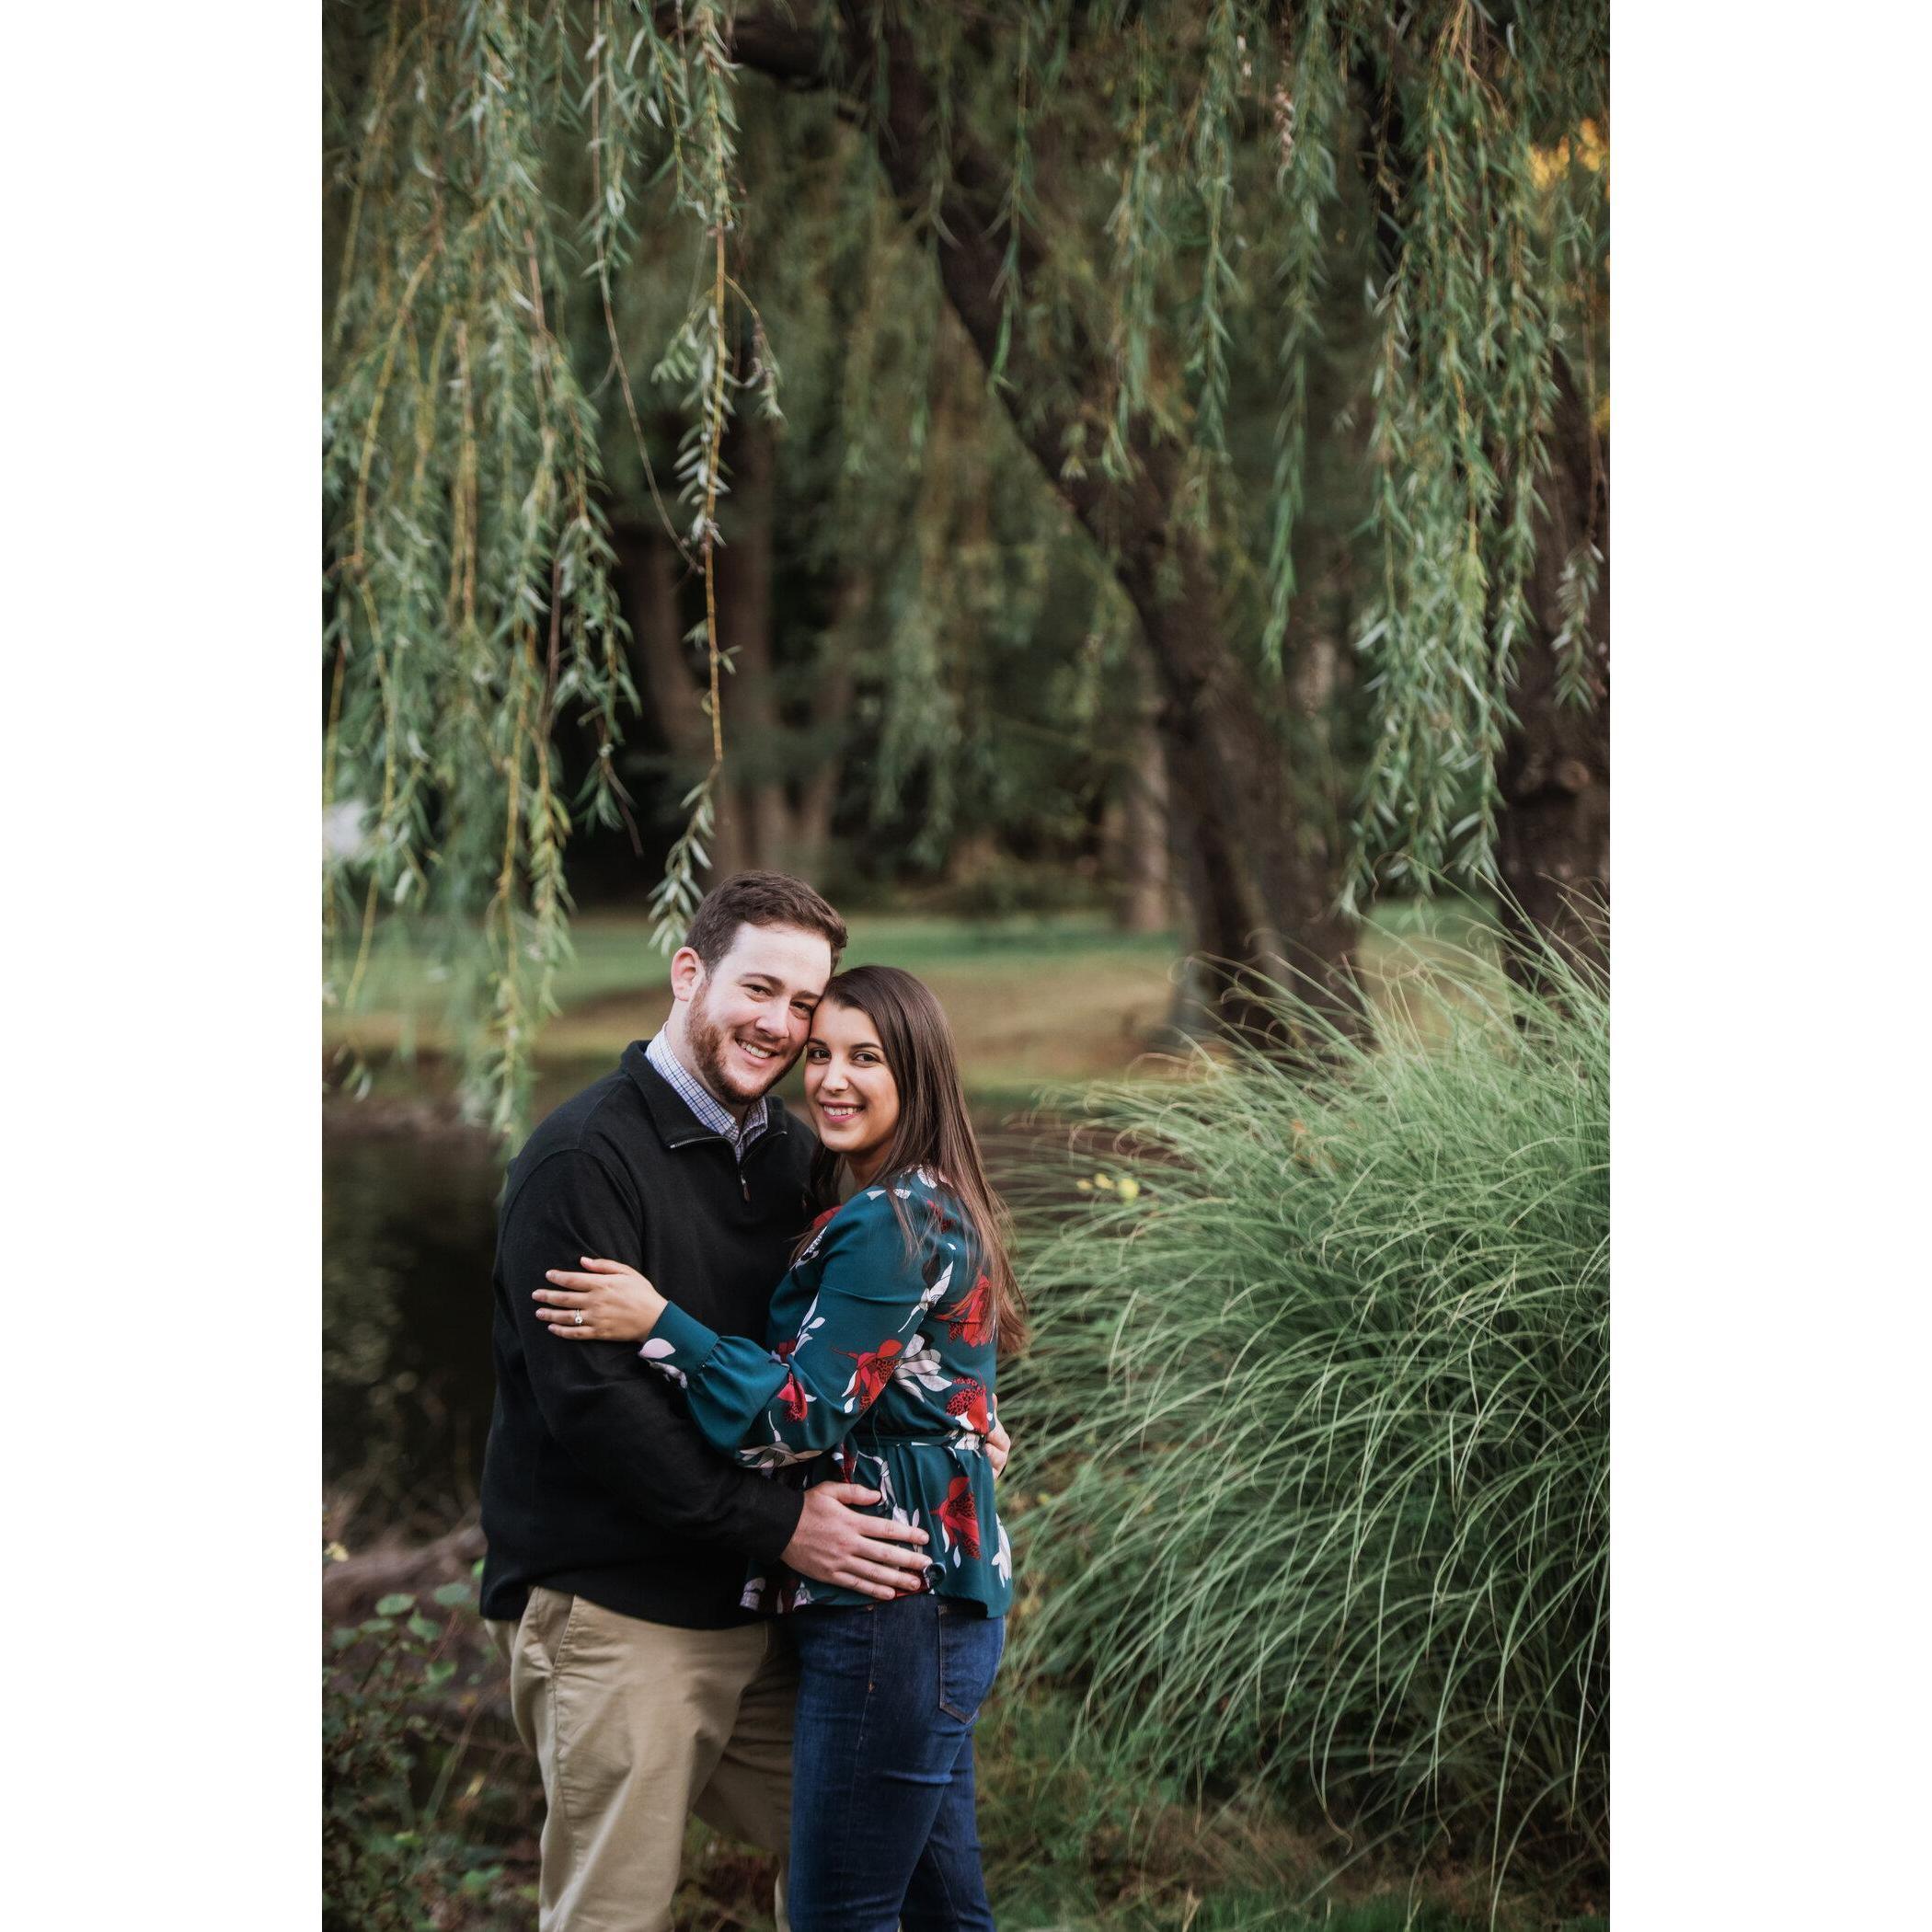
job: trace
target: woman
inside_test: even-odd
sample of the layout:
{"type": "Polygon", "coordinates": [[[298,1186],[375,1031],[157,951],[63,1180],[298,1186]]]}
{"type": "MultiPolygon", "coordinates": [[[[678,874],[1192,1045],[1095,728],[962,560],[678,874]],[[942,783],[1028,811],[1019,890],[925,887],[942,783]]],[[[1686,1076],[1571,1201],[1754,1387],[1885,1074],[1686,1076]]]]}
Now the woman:
{"type": "Polygon", "coordinates": [[[804,1466],[805,1480],[860,1480],[882,1492],[879,1510],[927,1530],[926,1589],[884,1603],[792,1576],[753,1577],[746,1599],[792,1612],[799,1662],[788,1906],[795,1932],[991,1932],[974,1822],[972,1726],[998,1664],[1011,1589],[1010,1545],[996,1515],[984,1437],[994,1425],[995,1356],[1022,1343],[1024,1312],[1000,1236],[1001,1208],[983,1174],[943,1011],[921,981],[895,968],[852,968],[828,983],[805,1049],[805,1088],[822,1142],[820,1181],[829,1199],[841,1167],[857,1191],[816,1224],[772,1299],[768,1347],[706,1328],[631,1268],[586,1258],[582,1271],[551,1271],[535,1298],[555,1336],[567,1340],[639,1340],[644,1362],[685,1388],[694,1418],[717,1448],[754,1467],[804,1466]]]}

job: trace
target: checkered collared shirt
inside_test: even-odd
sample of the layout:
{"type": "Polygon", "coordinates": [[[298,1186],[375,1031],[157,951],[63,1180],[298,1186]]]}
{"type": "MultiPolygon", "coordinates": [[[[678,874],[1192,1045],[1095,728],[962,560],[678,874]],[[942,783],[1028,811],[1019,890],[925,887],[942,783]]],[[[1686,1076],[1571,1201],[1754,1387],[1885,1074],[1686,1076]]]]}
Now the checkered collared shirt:
{"type": "Polygon", "coordinates": [[[763,1098],[747,1110],[742,1123],[682,1065],[661,1030],[649,1041],[646,1051],[648,1060],[707,1128],[727,1139],[740,1163],[750,1147],[769,1125],[770,1098],[763,1098]]]}

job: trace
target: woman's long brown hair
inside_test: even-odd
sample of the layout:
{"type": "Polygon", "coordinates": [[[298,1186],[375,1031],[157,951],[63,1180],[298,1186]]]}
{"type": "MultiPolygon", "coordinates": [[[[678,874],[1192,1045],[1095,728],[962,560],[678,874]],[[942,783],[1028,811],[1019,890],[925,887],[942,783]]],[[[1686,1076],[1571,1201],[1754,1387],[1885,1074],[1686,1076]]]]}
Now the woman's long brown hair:
{"type": "MultiPolygon", "coordinates": [[[[979,1251],[979,1266],[990,1283],[997,1344],[1001,1354],[1016,1353],[1029,1339],[1025,1305],[1007,1257],[1007,1213],[987,1178],[965,1099],[952,1035],[942,1007],[929,989],[913,974],[891,966],[864,964],[837,974],[827,984],[822,1000],[865,1014],[873,1023],[898,1094],[900,1113],[878,1172],[880,1178],[921,1166],[932,1171],[960,1202],[979,1251]]],[[[814,1166],[814,1191],[824,1201],[834,1200],[838,1156],[822,1145],[814,1166]]],[[[892,1205],[903,1222],[904,1210],[895,1196],[892,1205]]]]}

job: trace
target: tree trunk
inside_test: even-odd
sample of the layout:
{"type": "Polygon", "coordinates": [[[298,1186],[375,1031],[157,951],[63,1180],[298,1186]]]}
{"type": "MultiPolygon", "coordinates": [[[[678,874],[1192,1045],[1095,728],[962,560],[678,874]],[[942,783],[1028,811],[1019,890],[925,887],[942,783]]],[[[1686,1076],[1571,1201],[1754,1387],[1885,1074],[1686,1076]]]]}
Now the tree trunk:
{"type": "Polygon", "coordinates": [[[675,552],[663,533],[651,523],[624,522],[612,524],[611,537],[617,562],[616,578],[620,605],[631,633],[630,661],[640,691],[650,705],[667,751],[679,765],[700,770],[709,755],[709,733],[699,707],[700,693],[687,665],[678,593],[675,552]]]}
{"type": "Polygon", "coordinates": [[[1538,627],[1522,654],[1512,700],[1517,718],[1499,775],[1506,804],[1500,824],[1498,867],[1513,905],[1505,908],[1506,926],[1527,924],[1562,947],[1601,951],[1609,897],[1609,552],[1607,459],[1570,372],[1558,363],[1558,395],[1551,433],[1552,475],[1547,479],[1530,605],[1538,627]],[[1587,622],[1592,649],[1584,668],[1589,701],[1584,707],[1558,697],[1558,665],[1550,645],[1561,627],[1564,565],[1581,543],[1593,540],[1603,558],[1587,622]]]}
{"type": "Polygon", "coordinates": [[[714,825],[707,849],[710,863],[705,873],[707,887],[715,886],[735,874],[753,868],[744,812],[740,799],[729,786],[721,786],[716,794],[714,825]]]}
{"type": "MultiPolygon", "coordinates": [[[[711,733],[702,707],[703,692],[690,667],[679,598],[676,553],[668,537],[653,523],[625,522],[612,526],[619,601],[631,632],[631,660],[638,684],[652,708],[667,752],[676,770],[679,793],[701,775],[711,758],[711,733]]],[[[726,787],[718,799],[718,823],[709,845],[709,880],[714,882],[743,868],[742,822],[726,787]]]]}
{"type": "Polygon", "coordinates": [[[822,875],[830,859],[834,820],[842,776],[844,728],[855,694],[849,636],[870,604],[874,583],[869,570],[860,569],[848,573],[836,592],[834,620],[823,638],[812,688],[811,726],[813,751],[793,817],[789,865],[800,876],[811,880],[822,875]]]}
{"type": "Polygon", "coordinates": [[[1117,922],[1121,930],[1133,934],[1154,934],[1167,929],[1172,917],[1170,866],[1170,811],[1165,763],[1154,709],[1149,708],[1134,732],[1131,757],[1119,799],[1118,868],[1120,882],[1117,922]]]}
{"type": "Polygon", "coordinates": [[[725,510],[727,541],[718,555],[719,639],[734,669],[724,685],[730,728],[724,778],[742,829],[742,861],[752,868],[782,868],[790,828],[780,765],[780,722],[774,683],[772,578],[775,441],[769,423],[749,415],[735,427],[730,442],[731,489],[725,510]]]}
{"type": "Polygon", "coordinates": [[[1327,871],[1304,852],[1281,739],[1225,638],[1213,566],[1196,533],[1167,528],[1179,457],[1167,446],[1148,455],[1140,494],[1161,504],[1161,521],[1144,509],[1136,542],[1120,541],[1117,569],[1150,647],[1160,700],[1156,721],[1178,822],[1190,844],[1194,946],[1208,960],[1210,987],[1228,1022],[1237,1027],[1267,1027],[1266,1000],[1253,997],[1255,980],[1287,983],[1341,1019],[1351,1010],[1340,979],[1352,935],[1336,911],[1327,871]]]}
{"type": "MultiPolygon", "coordinates": [[[[1332,911],[1331,880],[1305,856],[1283,770],[1285,753],[1227,640],[1215,573],[1200,536],[1175,514],[1180,466],[1171,444],[1155,445],[1143,423],[1131,440],[1138,461],[1131,480],[1117,484],[1094,466],[1078,477],[1066,475],[1063,460],[1077,427],[1065,398],[1067,381],[1098,408],[1108,394],[1108,355],[1075,322],[1050,365],[1018,329],[1007,339],[999,397],[1047,477],[1101,546],[1139,615],[1160,697],[1158,726],[1177,811],[1190,839],[1194,944],[1214,962],[1220,1013],[1231,1026],[1266,1024],[1265,1007],[1248,991],[1254,977],[1307,976],[1302,990],[1328,993],[1348,947],[1349,930],[1332,911]]],[[[841,85],[850,111],[862,114],[906,220],[928,218],[935,174],[947,179],[937,226],[937,264],[948,298],[987,369],[1000,353],[1008,202],[1004,170],[949,117],[941,117],[903,25],[845,0],[843,71],[828,73],[822,38],[772,17],[740,16],[734,29],[733,53],[743,63],[793,83],[841,85]],[[935,143],[949,122],[954,134],[943,171],[936,167],[935,143]]],[[[1039,274],[1045,259],[1039,235],[1025,227],[1018,237],[1023,278],[1039,274]]]]}

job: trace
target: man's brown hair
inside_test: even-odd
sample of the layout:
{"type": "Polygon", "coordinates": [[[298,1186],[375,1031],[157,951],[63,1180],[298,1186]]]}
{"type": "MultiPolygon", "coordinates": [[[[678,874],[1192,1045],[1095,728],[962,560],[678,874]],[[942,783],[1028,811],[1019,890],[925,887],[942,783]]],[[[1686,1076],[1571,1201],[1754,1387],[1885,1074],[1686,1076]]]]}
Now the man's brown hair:
{"type": "Polygon", "coordinates": [[[750,871],[734,874],[711,890],[698,906],[683,944],[698,953],[707,973],[713,972],[730,949],[741,926],[789,926],[822,935],[830,945],[832,968],[835,972],[848,937],[845,925],[829,903],[811,887],[794,877],[771,871],[750,871]]]}

